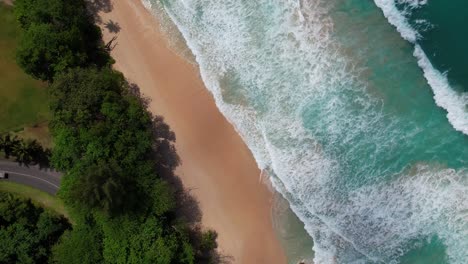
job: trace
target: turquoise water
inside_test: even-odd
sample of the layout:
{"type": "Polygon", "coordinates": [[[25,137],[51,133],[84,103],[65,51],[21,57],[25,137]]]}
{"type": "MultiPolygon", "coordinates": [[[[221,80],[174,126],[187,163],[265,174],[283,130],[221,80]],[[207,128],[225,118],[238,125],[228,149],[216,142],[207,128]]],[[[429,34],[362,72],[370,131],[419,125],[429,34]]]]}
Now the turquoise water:
{"type": "Polygon", "coordinates": [[[406,2],[402,2],[398,4],[399,10],[406,13],[406,17],[411,25],[420,35],[419,42],[425,52],[438,70],[446,73],[451,86],[461,92],[468,92],[468,53],[466,49],[468,46],[468,1],[461,0],[439,1],[432,0],[416,5],[406,2]]]}
{"type": "Polygon", "coordinates": [[[288,200],[291,208],[304,224],[308,234],[313,238],[314,262],[319,263],[468,263],[468,129],[467,98],[462,88],[452,86],[457,75],[444,75],[435,59],[426,55],[427,40],[421,42],[421,33],[411,25],[417,10],[422,11],[424,1],[348,0],[280,0],[246,1],[184,0],[159,1],[153,0],[147,6],[166,12],[179,29],[196,59],[204,82],[213,95],[220,110],[234,125],[252,151],[260,168],[267,170],[274,187],[288,200]],[[404,6],[413,3],[411,10],[404,6]]]}
{"type": "Polygon", "coordinates": [[[289,206],[289,203],[279,194],[275,194],[273,200],[272,218],[273,222],[273,226],[284,250],[289,263],[296,264],[302,261],[309,261],[305,263],[308,263],[314,258],[314,254],[312,250],[314,244],[311,238],[304,229],[304,225],[298,217],[292,211],[289,206]]]}

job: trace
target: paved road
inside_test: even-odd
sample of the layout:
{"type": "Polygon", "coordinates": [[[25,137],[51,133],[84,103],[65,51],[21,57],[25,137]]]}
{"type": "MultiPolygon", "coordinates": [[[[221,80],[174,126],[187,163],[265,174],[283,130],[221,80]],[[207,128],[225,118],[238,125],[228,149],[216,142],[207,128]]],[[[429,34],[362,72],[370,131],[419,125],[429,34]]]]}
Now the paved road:
{"type": "MultiPolygon", "coordinates": [[[[8,172],[9,176],[7,180],[18,183],[26,185],[41,190],[50,194],[55,195],[60,185],[61,176],[58,172],[48,169],[41,169],[37,166],[28,166],[20,165],[15,162],[0,160],[0,171],[8,172]]],[[[1,181],[6,179],[0,179],[1,181]]]]}

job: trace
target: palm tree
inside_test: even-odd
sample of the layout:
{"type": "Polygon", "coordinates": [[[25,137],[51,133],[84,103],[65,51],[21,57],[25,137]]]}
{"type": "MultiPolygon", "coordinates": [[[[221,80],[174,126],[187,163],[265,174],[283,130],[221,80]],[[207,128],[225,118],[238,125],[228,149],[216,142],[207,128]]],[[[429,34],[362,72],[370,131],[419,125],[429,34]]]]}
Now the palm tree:
{"type": "Polygon", "coordinates": [[[12,154],[13,149],[20,141],[17,136],[15,136],[12,138],[10,134],[7,134],[3,136],[0,136],[0,151],[3,150],[7,159],[9,158],[10,154],[12,154]]]}
{"type": "Polygon", "coordinates": [[[30,153],[33,159],[37,159],[44,151],[41,145],[35,140],[28,140],[26,143],[30,153]]]}
{"type": "Polygon", "coordinates": [[[15,156],[17,162],[24,164],[29,164],[32,160],[31,146],[33,145],[33,141],[27,140],[29,141],[27,141],[22,140],[17,142],[12,148],[12,152],[13,156],[15,156]]]}
{"type": "Polygon", "coordinates": [[[7,135],[0,135],[0,152],[4,150],[5,148],[6,143],[7,145],[7,135]]]}

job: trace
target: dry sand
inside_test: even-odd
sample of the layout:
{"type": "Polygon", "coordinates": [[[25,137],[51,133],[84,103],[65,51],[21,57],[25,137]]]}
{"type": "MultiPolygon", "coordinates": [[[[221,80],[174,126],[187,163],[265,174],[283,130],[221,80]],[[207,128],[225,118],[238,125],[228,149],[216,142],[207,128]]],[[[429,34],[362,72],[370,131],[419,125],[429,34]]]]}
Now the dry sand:
{"type": "Polygon", "coordinates": [[[117,0],[113,2],[113,9],[100,13],[103,24],[112,21],[120,30],[116,35],[103,26],[104,40],[109,41],[113,36],[117,36],[112,54],[116,61],[115,67],[124,73],[127,78],[139,86],[143,94],[151,99],[150,109],[154,114],[162,115],[177,135],[177,151],[183,162],[177,171],[186,188],[190,188],[197,199],[203,214],[202,220],[203,226],[215,229],[219,234],[218,242],[222,253],[233,257],[233,263],[286,263],[285,255],[272,227],[271,212],[273,194],[259,180],[260,172],[249,150],[231,125],[218,110],[211,95],[205,87],[199,77],[198,69],[184,60],[170,49],[164,36],[159,30],[159,25],[155,17],[148,12],[139,0],[117,0]]]}

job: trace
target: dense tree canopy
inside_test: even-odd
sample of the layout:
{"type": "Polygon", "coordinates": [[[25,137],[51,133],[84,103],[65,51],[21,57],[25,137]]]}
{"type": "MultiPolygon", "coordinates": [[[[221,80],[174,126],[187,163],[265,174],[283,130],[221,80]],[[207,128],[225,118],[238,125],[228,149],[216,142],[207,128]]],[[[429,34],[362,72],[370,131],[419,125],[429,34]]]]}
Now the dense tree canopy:
{"type": "Polygon", "coordinates": [[[84,0],[15,0],[15,13],[22,28],[24,29],[17,52],[17,60],[19,65],[23,68],[25,72],[36,78],[47,81],[52,81],[55,74],[63,72],[72,67],[93,65],[100,66],[107,65],[113,61],[107,53],[101,39],[101,33],[99,28],[93,24],[91,18],[86,10],[84,0]]]}
{"type": "Polygon", "coordinates": [[[156,178],[152,162],[149,158],[152,152],[153,142],[151,128],[152,121],[150,116],[143,108],[138,100],[124,89],[126,83],[121,75],[111,70],[81,69],[75,69],[57,78],[50,89],[52,101],[51,105],[54,115],[51,125],[53,135],[57,139],[52,161],[56,168],[69,172],[71,189],[80,190],[66,192],[64,196],[71,204],[77,201],[90,208],[99,208],[108,213],[118,210],[136,208],[136,194],[143,196],[150,190],[144,188],[156,178]],[[139,184],[138,181],[145,181],[145,184],[139,184]]]}
{"type": "MultiPolygon", "coordinates": [[[[54,135],[59,141],[72,142],[73,146],[62,144],[57,145],[55,152],[61,155],[54,155],[54,163],[59,169],[66,170],[71,169],[70,164],[78,159],[82,159],[84,154],[89,159],[105,161],[118,160],[121,167],[127,170],[140,168],[139,163],[150,155],[153,141],[151,128],[152,124],[151,116],[141,105],[137,98],[128,93],[125,81],[121,74],[108,69],[101,70],[91,69],[75,69],[66,74],[59,76],[50,89],[52,101],[51,106],[54,116],[51,124],[54,135]]],[[[142,172],[150,173],[146,170],[142,172]]]]}
{"type": "MultiPolygon", "coordinates": [[[[198,234],[191,231],[174,216],[174,209],[176,205],[174,193],[170,185],[157,174],[162,168],[173,169],[178,163],[177,159],[169,154],[174,150],[171,142],[175,140],[175,136],[161,118],[153,118],[146,110],[141,100],[130,93],[128,85],[120,73],[107,69],[86,68],[88,69],[73,69],[57,78],[50,88],[53,117],[51,128],[55,141],[52,162],[59,169],[67,172],[62,183],[60,195],[69,207],[80,211],[80,215],[91,213],[91,217],[102,227],[102,257],[105,262],[114,263],[192,263],[209,260],[208,256],[214,247],[203,241],[198,234]]],[[[71,233],[62,243],[79,243],[71,233]]],[[[210,240],[212,245],[216,245],[216,236],[205,236],[204,240],[210,240]]],[[[58,246],[57,254],[64,256],[59,249],[69,246],[58,246]]]]}
{"type": "Polygon", "coordinates": [[[79,201],[80,204],[90,208],[99,209],[110,214],[115,214],[124,211],[130,211],[138,206],[138,193],[135,187],[135,180],[124,174],[116,162],[109,164],[101,163],[87,166],[83,170],[79,170],[78,174],[70,175],[77,180],[75,184],[66,195],[67,200],[75,201],[79,201]]]}
{"type": "Polygon", "coordinates": [[[70,225],[67,220],[32,204],[30,200],[23,199],[12,194],[0,192],[0,243],[1,247],[0,254],[0,263],[46,263],[50,256],[51,249],[65,230],[69,229],[70,225]]]}
{"type": "Polygon", "coordinates": [[[88,218],[84,223],[75,225],[72,231],[66,231],[61,237],[59,242],[53,248],[52,263],[76,264],[94,264],[103,263],[102,249],[103,237],[102,230],[93,220],[88,218]]]}
{"type": "MultiPolygon", "coordinates": [[[[37,78],[50,82],[50,106],[53,117],[49,124],[54,141],[51,162],[54,167],[63,173],[59,196],[65,203],[74,221],[73,230],[67,231],[53,248],[51,260],[56,263],[212,263],[216,245],[216,232],[204,232],[185,223],[176,212],[178,194],[163,176],[171,176],[179,161],[174,147],[175,135],[161,117],[154,117],[148,112],[142,99],[132,93],[132,89],[122,74],[110,68],[111,59],[106,48],[101,42],[101,33],[86,10],[83,0],[15,0],[15,12],[24,32],[17,54],[17,61],[25,71],[37,78]]],[[[8,151],[13,151],[8,144],[8,151]]]]}

